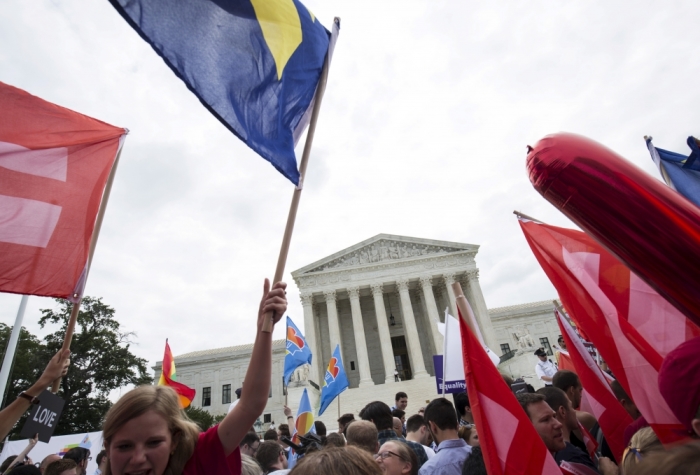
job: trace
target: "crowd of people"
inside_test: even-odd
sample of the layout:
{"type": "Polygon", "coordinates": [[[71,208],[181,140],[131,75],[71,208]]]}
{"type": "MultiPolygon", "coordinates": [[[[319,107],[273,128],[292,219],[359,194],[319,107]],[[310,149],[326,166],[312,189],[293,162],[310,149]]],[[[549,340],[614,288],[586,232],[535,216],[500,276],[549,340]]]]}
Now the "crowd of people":
{"type": "MultiPolygon", "coordinates": [[[[345,414],[339,418],[337,432],[328,432],[322,422],[316,420],[312,436],[292,441],[295,424],[291,409],[285,407],[286,423],[267,431],[262,438],[251,428],[265,408],[271,377],[271,333],[262,331],[265,314],[269,311],[275,324],[285,314],[287,304],[284,283],[271,287],[266,279],[259,310],[257,333],[246,378],[246,390],[221,423],[203,432],[185,414],[173,389],[166,386],[141,386],[127,393],[114,404],[105,417],[103,431],[104,448],[97,457],[98,475],[233,475],[292,474],[480,475],[488,473],[469,397],[466,392],[454,394],[452,398],[437,397],[424,407],[411,408],[407,393],[398,392],[392,406],[382,401],[370,401],[358,412],[345,414]]],[[[700,337],[681,345],[667,356],[659,374],[661,392],[669,406],[688,431],[686,441],[673,447],[663,446],[621,385],[612,382],[611,388],[618,400],[634,420],[625,434],[627,448],[620,461],[612,454],[594,416],[580,410],[583,387],[577,374],[566,370],[552,370],[540,354],[544,388],[512,391],[544,444],[558,464],[566,462],[585,466],[591,473],[632,475],[686,473],[700,473],[700,381],[700,337]],[[585,442],[586,435],[600,442],[593,453],[585,442]]],[[[92,454],[86,449],[74,448],[61,457],[52,454],[36,465],[29,459],[7,458],[0,467],[0,475],[85,475],[92,454]]],[[[38,382],[0,412],[0,438],[4,437],[42,391],[68,369],[69,353],[60,351],[51,361],[38,382]]],[[[503,376],[510,387],[514,382],[503,376]]]]}

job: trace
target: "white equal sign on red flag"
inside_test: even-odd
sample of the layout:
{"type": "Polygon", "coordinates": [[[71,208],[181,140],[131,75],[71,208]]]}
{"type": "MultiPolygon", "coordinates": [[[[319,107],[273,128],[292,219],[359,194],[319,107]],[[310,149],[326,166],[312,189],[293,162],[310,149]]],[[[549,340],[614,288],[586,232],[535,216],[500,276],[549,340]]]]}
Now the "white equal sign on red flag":
{"type": "Polygon", "coordinates": [[[0,292],[68,298],[75,301],[82,293],[91,240],[106,183],[127,131],[45,101],[17,88],[0,82],[0,210],[0,292]]]}

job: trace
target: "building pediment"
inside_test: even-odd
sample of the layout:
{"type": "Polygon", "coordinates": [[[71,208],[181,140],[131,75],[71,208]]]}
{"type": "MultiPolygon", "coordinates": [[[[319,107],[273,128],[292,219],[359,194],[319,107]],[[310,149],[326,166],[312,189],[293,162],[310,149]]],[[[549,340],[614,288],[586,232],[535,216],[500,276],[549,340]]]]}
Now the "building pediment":
{"type": "Polygon", "coordinates": [[[473,255],[478,251],[478,245],[432,240],[385,234],[380,234],[369,239],[352,246],[295,271],[291,273],[295,278],[305,275],[346,268],[363,267],[400,261],[417,260],[421,258],[467,252],[473,255]]]}

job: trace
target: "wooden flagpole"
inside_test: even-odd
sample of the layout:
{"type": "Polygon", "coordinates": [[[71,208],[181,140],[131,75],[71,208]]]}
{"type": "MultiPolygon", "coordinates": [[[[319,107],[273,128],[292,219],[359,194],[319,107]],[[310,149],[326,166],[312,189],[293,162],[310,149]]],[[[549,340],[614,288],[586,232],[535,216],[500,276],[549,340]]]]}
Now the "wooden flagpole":
{"type": "MultiPolygon", "coordinates": [[[[462,318],[468,326],[474,335],[478,337],[479,334],[476,329],[474,325],[475,320],[473,317],[472,312],[467,303],[466,297],[464,296],[463,291],[459,282],[454,282],[452,286],[456,299],[456,304],[462,316],[462,318]]],[[[444,374],[443,377],[444,380],[444,374]]]]}
{"type": "MultiPolygon", "coordinates": [[[[120,140],[119,150],[109,175],[103,196],[97,216],[94,230],[91,239],[85,278],[85,285],[86,285],[97,242],[103,221],[117,168],[120,158],[123,146],[123,141],[128,130],[126,132],[120,140]]],[[[77,302],[73,304],[63,343],[62,350],[70,349],[71,344],[79,312],[82,299],[82,295],[73,295],[79,298],[77,302]]],[[[51,389],[53,393],[57,393],[62,378],[58,378],[54,382],[51,389]]]]}
{"type": "Polygon", "coordinates": [[[513,211],[513,215],[514,213],[518,218],[522,218],[539,223],[541,223],[542,222],[538,220],[529,216],[518,211],[513,211]]]}
{"type": "MultiPolygon", "coordinates": [[[[315,96],[315,100],[310,120],[309,127],[301,160],[299,168],[300,177],[299,180],[299,186],[295,188],[292,199],[278,259],[276,270],[274,275],[273,284],[281,281],[283,277],[290,245],[297,212],[305,177],[307,167],[323,96],[325,91],[328,74],[330,55],[327,54],[321,74],[315,96]]],[[[262,331],[268,333],[272,332],[273,326],[273,316],[272,312],[267,312],[263,324],[262,331]]],[[[337,17],[334,22],[338,21],[337,17]]]]}

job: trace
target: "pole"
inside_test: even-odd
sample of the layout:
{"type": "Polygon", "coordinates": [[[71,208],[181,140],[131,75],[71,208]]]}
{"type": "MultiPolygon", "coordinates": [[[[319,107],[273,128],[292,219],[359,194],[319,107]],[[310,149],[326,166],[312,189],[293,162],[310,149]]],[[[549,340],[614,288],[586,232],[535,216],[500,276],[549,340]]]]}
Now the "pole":
{"type": "Polygon", "coordinates": [[[513,215],[514,213],[518,218],[522,218],[539,223],[541,223],[542,222],[538,220],[522,213],[518,211],[513,211],[513,215]]]}
{"type": "MultiPolygon", "coordinates": [[[[99,235],[102,225],[108,202],[122,150],[123,142],[128,129],[125,134],[120,138],[119,149],[106,184],[103,196],[97,216],[94,230],[91,239],[86,269],[85,282],[86,284],[89,273],[99,235]]],[[[62,350],[69,350],[78,316],[82,299],[82,295],[73,294],[79,300],[73,304],[62,347],[62,350]]],[[[62,378],[58,378],[54,382],[51,389],[53,393],[57,393],[62,378]]]]}
{"type": "Polygon", "coordinates": [[[338,418],[339,420],[341,416],[340,405],[340,393],[337,397],[337,410],[338,418]]]}
{"type": "Polygon", "coordinates": [[[0,371],[0,397],[4,398],[6,388],[11,373],[11,369],[22,326],[23,319],[27,305],[28,297],[27,295],[22,295],[14,326],[12,330],[3,361],[2,368],[0,371]]]}
{"type": "MultiPolygon", "coordinates": [[[[309,127],[301,160],[299,168],[300,177],[299,180],[299,186],[294,190],[286,225],[281,246],[276,269],[273,280],[273,284],[281,281],[283,277],[298,208],[313,140],[322,100],[325,91],[328,74],[330,55],[327,54],[321,74],[315,96],[315,100],[310,120],[309,127]]],[[[272,312],[267,312],[264,319],[262,331],[268,333],[272,332],[273,326],[272,320],[273,316],[272,312]]]]}
{"type": "Polygon", "coordinates": [[[462,316],[462,318],[469,327],[472,332],[476,335],[482,345],[484,345],[483,339],[476,323],[476,320],[472,310],[466,298],[463,293],[463,291],[459,282],[454,282],[452,286],[456,299],[456,305],[462,316]]]}

